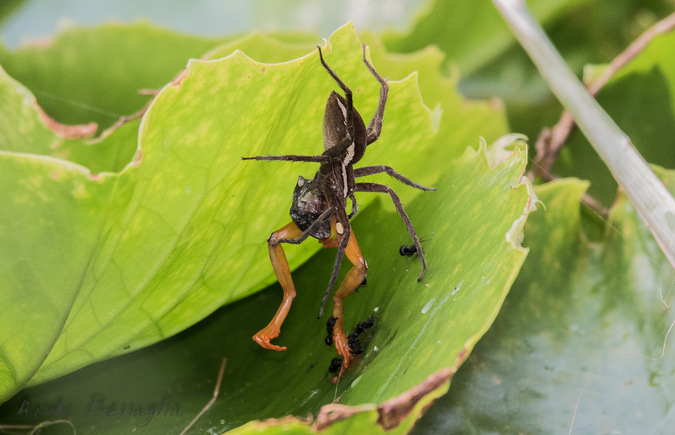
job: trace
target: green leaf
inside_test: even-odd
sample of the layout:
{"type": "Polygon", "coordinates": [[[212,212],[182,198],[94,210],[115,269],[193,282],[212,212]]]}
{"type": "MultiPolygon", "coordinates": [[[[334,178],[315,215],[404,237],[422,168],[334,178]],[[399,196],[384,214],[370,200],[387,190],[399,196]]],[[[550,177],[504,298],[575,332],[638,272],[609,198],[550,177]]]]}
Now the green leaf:
{"type": "Polygon", "coordinates": [[[458,76],[446,77],[439,73],[445,56],[435,47],[428,47],[419,52],[406,54],[386,55],[387,52],[380,38],[366,32],[361,38],[371,47],[374,61],[390,79],[403,79],[411,75],[419,76],[417,80],[424,104],[431,109],[433,122],[438,129],[436,139],[438,146],[431,147],[429,160],[445,160],[460,156],[469,145],[474,143],[476,137],[480,134],[489,144],[495,141],[509,130],[506,119],[500,116],[495,116],[495,112],[501,112],[502,107],[494,102],[478,100],[468,100],[457,90],[458,76]],[[448,108],[461,108],[462,116],[456,116],[450,113],[443,115],[448,108]],[[490,117],[491,122],[484,122],[490,117]]]}
{"type": "MultiPolygon", "coordinates": [[[[212,395],[221,358],[228,358],[219,398],[191,430],[218,433],[243,425],[233,433],[250,433],[262,428],[271,431],[311,431],[309,423],[293,420],[246,422],[292,415],[302,417],[315,414],[338,397],[345,415],[326,430],[335,433],[353,432],[383,433],[378,417],[389,404],[398,403],[411,414],[385,414],[394,433],[406,433],[430,401],[447,391],[450,378],[494,319],[527,252],[514,243],[524,222],[531,193],[527,183],[518,185],[527,155],[520,149],[491,170],[483,150],[469,150],[435,183],[439,191],[421,194],[407,204],[407,211],[422,236],[429,267],[422,283],[415,282],[421,265],[417,256],[409,258],[398,256],[399,246],[410,241],[398,214],[381,206],[389,201],[385,198],[359,213],[354,222],[354,230],[369,265],[368,285],[345,301],[347,326],[374,314],[377,324],[369,330],[365,353],[360,363],[334,385],[326,369],[336,352],[323,344],[326,323],[315,318],[334,259],[334,250],[323,251],[293,273],[298,295],[277,341],[289,347],[285,352],[269,352],[258,347],[250,338],[253,332],[265,325],[278,306],[281,290],[277,284],[262,293],[224,307],[201,324],[153,347],[85,368],[66,377],[26,390],[4,405],[1,420],[15,424],[34,424],[45,419],[41,416],[16,414],[24,402],[53,408],[62,398],[62,415],[70,408],[69,420],[78,428],[86,427],[98,433],[115,433],[132,429],[166,433],[176,433],[183,429],[212,395]],[[146,415],[150,408],[158,409],[164,402],[169,409],[178,409],[182,415],[146,415]],[[122,406],[140,410],[146,414],[123,413],[122,406]],[[115,406],[110,419],[103,412],[115,406]]],[[[301,247],[288,247],[289,254],[301,247]]],[[[396,186],[401,194],[407,189],[396,186]]]]}
{"type": "MultiPolygon", "coordinates": [[[[578,201],[588,186],[587,182],[569,179],[537,188],[537,196],[547,204],[546,213],[534,213],[528,221],[527,238],[531,253],[505,303],[502,314],[458,374],[451,394],[438,402],[418,428],[421,434],[428,427],[448,432],[491,432],[500,431],[536,433],[593,433],[617,431],[628,433],[668,433],[673,423],[671,402],[664,392],[672,390],[673,354],[669,336],[675,317],[671,308],[675,273],[625,197],[621,195],[615,204],[601,243],[590,243],[586,237],[584,222],[593,226],[585,212],[580,215],[578,201]]],[[[661,170],[661,176],[671,192],[675,190],[675,172],[661,170]]]]}
{"type": "Polygon", "coordinates": [[[110,24],[94,28],[70,28],[45,46],[28,46],[13,52],[0,44],[0,64],[11,76],[20,81],[36,95],[39,104],[47,114],[63,124],[85,124],[95,121],[101,128],[106,128],[123,116],[132,114],[143,108],[150,98],[139,94],[140,89],[159,89],[181,71],[190,57],[198,57],[226,39],[211,39],[185,36],[144,23],[132,25],[110,24]]]}
{"type": "Polygon", "coordinates": [[[58,123],[43,112],[36,102],[35,98],[26,88],[10,77],[0,67],[0,92],[3,96],[3,103],[0,107],[0,150],[18,153],[26,153],[67,160],[87,167],[91,173],[111,172],[120,170],[128,164],[137,148],[137,132],[140,121],[129,122],[117,129],[115,133],[96,140],[90,138],[96,130],[96,125],[71,126],[58,123]]]}
{"type": "Polygon", "coordinates": [[[216,59],[230,55],[236,50],[243,52],[250,58],[260,62],[271,63],[276,63],[283,62],[303,56],[312,51],[316,46],[316,37],[313,35],[305,35],[299,34],[290,42],[285,42],[284,37],[288,38],[290,34],[277,34],[273,35],[258,33],[247,35],[216,47],[203,56],[203,59],[216,59]]]}
{"type": "MultiPolygon", "coordinates": [[[[278,64],[260,64],[237,52],[219,61],[192,61],[183,75],[164,88],[145,115],[141,124],[137,157],[119,173],[106,172],[93,176],[81,166],[53,157],[63,140],[38,122],[41,116],[29,93],[5,75],[7,94],[15,96],[2,105],[3,112],[21,114],[5,125],[9,131],[21,129],[34,145],[21,143],[22,135],[11,133],[2,153],[3,193],[13,205],[0,226],[4,263],[2,297],[6,302],[0,330],[16,331],[2,341],[2,398],[6,398],[25,385],[35,385],[98,361],[135,350],[176,334],[222,306],[242,298],[275,281],[268,262],[264,238],[287,221],[288,198],[298,173],[312,176],[312,165],[240,161],[244,155],[289,153],[314,154],[320,150],[322,109],[327,96],[335,85],[312,53],[295,61],[278,64]],[[13,217],[26,216],[18,224],[13,217]]],[[[458,171],[449,158],[485,132],[487,137],[495,137],[504,124],[500,111],[482,103],[468,103],[458,97],[452,83],[439,79],[433,62],[421,62],[422,73],[438,86],[438,94],[453,97],[438,101],[434,117],[439,133],[434,132],[430,110],[421,101],[415,74],[400,82],[392,81],[383,134],[370,149],[362,164],[388,164],[420,183],[434,184],[442,173],[453,173],[471,181],[473,171],[458,171]]],[[[324,58],[355,91],[355,103],[366,119],[375,111],[380,87],[362,63],[362,47],[350,25],[334,33],[324,58]]],[[[524,255],[518,252],[493,285],[500,294],[478,318],[478,330],[470,330],[469,349],[492,319],[524,255]]],[[[317,251],[319,245],[305,244],[289,251],[289,261],[296,267],[317,251]]],[[[412,55],[409,62],[384,62],[383,75],[409,74],[418,58],[412,55]]],[[[131,141],[134,124],[114,130],[104,139],[121,148],[131,141]]],[[[425,378],[418,376],[379,392],[378,399],[405,391],[425,378]]],[[[523,154],[506,173],[512,185],[522,170],[523,154]]],[[[408,203],[418,192],[401,188],[401,198],[408,203]]],[[[520,193],[515,207],[521,215],[525,201],[520,193]]],[[[363,215],[372,197],[359,198],[363,215]]],[[[510,229],[515,217],[509,216],[500,221],[510,229]]],[[[392,287],[391,276],[377,278],[392,287]]],[[[492,217],[475,223],[495,225],[492,217]]],[[[501,228],[499,238],[502,244],[505,228],[501,228]]],[[[389,182],[384,176],[373,179],[389,182]]]]}
{"type": "Polygon", "coordinates": [[[0,398],[4,399],[31,379],[46,357],[60,333],[62,327],[71,310],[83,277],[83,269],[89,261],[99,229],[91,223],[100,221],[112,184],[88,179],[85,171],[75,165],[36,155],[18,156],[1,152],[0,157],[0,182],[5,205],[2,209],[0,223],[2,273],[0,277],[0,323],[4,332],[0,362],[0,398]]]}

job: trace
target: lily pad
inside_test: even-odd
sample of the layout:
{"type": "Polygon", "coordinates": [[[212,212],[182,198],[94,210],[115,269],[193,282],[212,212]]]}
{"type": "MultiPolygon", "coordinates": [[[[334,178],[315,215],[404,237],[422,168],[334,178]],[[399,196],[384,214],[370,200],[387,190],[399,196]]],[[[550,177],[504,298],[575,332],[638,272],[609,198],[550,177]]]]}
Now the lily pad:
{"type": "Polygon", "coordinates": [[[437,180],[438,191],[423,194],[408,203],[408,211],[423,239],[429,267],[422,284],[416,281],[420,266],[419,258],[398,256],[399,245],[409,242],[407,232],[396,212],[384,210],[380,201],[359,213],[353,227],[370,267],[368,285],[346,300],[346,325],[352,325],[372,314],[377,321],[365,340],[367,350],[358,364],[333,386],[327,368],[336,351],[324,345],[325,323],[315,318],[334,257],[334,251],[322,251],[293,273],[299,294],[278,340],[289,348],[284,353],[261,350],[249,337],[267,322],[276,309],[281,291],[278,285],[222,309],[198,325],[173,338],[146,349],[85,368],[66,377],[24,391],[3,406],[2,420],[16,424],[36,424],[46,418],[17,412],[25,402],[52,409],[61,401],[58,417],[67,417],[76,428],[87,427],[104,434],[122,431],[180,432],[211,397],[222,357],[228,358],[218,399],[193,427],[192,431],[220,433],[244,424],[233,433],[247,433],[261,429],[276,431],[325,429],[339,434],[348,431],[382,432],[384,427],[405,434],[428,404],[447,390],[451,377],[493,321],[527,253],[517,244],[532,196],[527,183],[518,184],[527,159],[525,153],[517,147],[508,159],[490,169],[483,150],[469,150],[437,180]],[[147,414],[162,407],[176,413],[147,414]],[[316,416],[311,422],[303,419],[309,414],[316,416]],[[340,405],[326,405],[337,399],[340,405]]]}
{"type": "Polygon", "coordinates": [[[46,113],[59,122],[66,124],[87,124],[94,121],[103,130],[123,116],[132,114],[144,107],[150,97],[138,93],[144,89],[154,90],[162,87],[182,70],[188,58],[199,57],[213,47],[233,38],[202,38],[183,35],[145,23],[130,26],[117,23],[91,28],[71,27],[46,44],[34,44],[14,51],[0,45],[0,64],[9,74],[31,90],[46,113]]]}
{"type": "MultiPolygon", "coordinates": [[[[547,205],[545,213],[531,215],[527,225],[528,245],[532,251],[504,305],[503,312],[457,375],[451,393],[433,406],[428,418],[421,421],[419,433],[430,427],[444,432],[611,433],[668,433],[674,422],[672,402],[668,392],[672,390],[673,357],[671,328],[675,319],[672,308],[675,273],[623,194],[616,200],[601,242],[589,242],[585,228],[596,226],[585,212],[579,212],[579,198],[589,186],[587,182],[569,179],[536,188],[537,194],[547,205]]],[[[675,190],[675,174],[671,171],[659,171],[671,192],[675,190]]]]}
{"type": "MultiPolygon", "coordinates": [[[[21,222],[1,227],[4,262],[2,331],[16,331],[3,341],[1,396],[5,399],[25,385],[35,385],[100,360],[127,353],[174,335],[222,306],[252,294],[275,280],[268,264],[264,240],[269,232],[287,222],[288,199],[298,172],[312,175],[310,166],[240,161],[242,155],[293,153],[315,154],[320,150],[322,106],[334,84],[316,60],[316,53],[283,64],[260,64],[237,51],[223,60],[191,62],[183,75],[162,90],[142,120],[137,158],[120,173],[106,172],[93,176],[86,168],[52,156],[49,146],[39,143],[35,149],[45,154],[2,151],[4,194],[12,204],[12,216],[26,216],[21,222]]],[[[432,184],[453,166],[438,147],[457,149],[482,133],[467,122],[454,136],[441,136],[433,130],[431,112],[422,103],[414,74],[400,82],[392,81],[384,131],[379,141],[370,148],[364,163],[386,163],[419,182],[432,184]]],[[[326,60],[354,90],[357,107],[366,117],[376,109],[379,87],[361,61],[362,47],[350,25],[335,33],[325,50],[326,60]]],[[[467,103],[455,98],[435,120],[441,131],[481,113],[488,137],[493,136],[504,120],[499,111],[485,105],[467,103]]],[[[11,91],[25,96],[8,101],[30,124],[18,119],[14,126],[27,127],[26,135],[50,142],[61,140],[36,121],[41,113],[28,92],[10,78],[5,79],[11,91]]],[[[289,259],[296,268],[319,248],[306,244],[289,252],[289,259]]],[[[106,139],[128,141],[131,125],[113,131],[106,139]]],[[[409,202],[417,193],[404,188],[401,198],[409,202]]],[[[371,198],[360,200],[364,210],[371,198]]],[[[3,222],[16,222],[9,214],[3,222]]],[[[441,91],[448,93],[449,83],[441,91]]]]}

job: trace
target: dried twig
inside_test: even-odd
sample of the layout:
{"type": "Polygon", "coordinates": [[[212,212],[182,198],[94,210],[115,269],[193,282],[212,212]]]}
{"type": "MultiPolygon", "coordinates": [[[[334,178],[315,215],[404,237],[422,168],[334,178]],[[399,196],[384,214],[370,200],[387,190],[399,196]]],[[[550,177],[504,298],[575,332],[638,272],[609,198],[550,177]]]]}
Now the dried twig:
{"type": "Polygon", "coordinates": [[[211,399],[197,415],[179,435],[184,435],[205,412],[211,407],[218,397],[221,384],[224,372],[226,366],[227,358],[223,358],[214,390],[213,395],[211,399]]]}
{"type": "Polygon", "coordinates": [[[159,92],[158,90],[151,90],[141,89],[138,94],[145,95],[152,95],[153,97],[149,99],[142,109],[132,114],[121,116],[118,120],[104,131],[103,131],[101,135],[90,142],[95,143],[100,142],[117,129],[121,127],[125,124],[140,118],[145,114],[159,92]]]}

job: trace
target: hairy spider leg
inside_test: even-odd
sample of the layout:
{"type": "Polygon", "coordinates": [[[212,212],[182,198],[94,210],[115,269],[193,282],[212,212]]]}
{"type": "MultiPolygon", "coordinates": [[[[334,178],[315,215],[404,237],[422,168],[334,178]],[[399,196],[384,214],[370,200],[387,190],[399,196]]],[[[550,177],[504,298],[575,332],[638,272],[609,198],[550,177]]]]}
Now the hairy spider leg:
{"type": "Polygon", "coordinates": [[[276,243],[302,244],[301,243],[313,234],[314,230],[324,222],[328,221],[335,213],[335,210],[332,208],[328,208],[308,227],[304,231],[300,236],[293,238],[285,238],[281,239],[276,243]]]}
{"type": "Polygon", "coordinates": [[[297,155],[267,155],[265,156],[242,157],[241,160],[256,160],[279,161],[309,162],[313,162],[324,163],[329,161],[329,157],[322,155],[315,156],[297,155]]]}
{"type": "Polygon", "coordinates": [[[351,225],[344,209],[337,209],[335,218],[332,225],[332,231],[335,236],[319,241],[327,248],[333,248],[337,247],[338,250],[332,273],[320,307],[319,318],[322,318],[324,307],[329,295],[337,281],[344,255],[351,240],[351,225]],[[338,231],[338,223],[341,227],[341,231],[338,231]]]}
{"type": "Polygon", "coordinates": [[[413,241],[423,265],[422,270],[418,278],[418,282],[421,281],[425,272],[427,265],[419,239],[415,230],[398,196],[390,186],[374,183],[362,182],[355,184],[355,191],[358,192],[386,193],[390,195],[393,203],[404,223],[413,241]]]}
{"type": "Polygon", "coordinates": [[[348,131],[350,142],[353,141],[354,135],[354,130],[352,118],[353,101],[351,89],[347,86],[327,64],[323,58],[321,47],[317,45],[317,48],[319,53],[320,61],[322,65],[334,80],[338,83],[339,87],[343,90],[347,104],[346,113],[346,124],[348,128],[347,133],[348,131]]]}
{"type": "Polygon", "coordinates": [[[405,184],[418,189],[426,191],[435,191],[438,189],[431,187],[426,187],[415,182],[411,180],[397,172],[392,168],[388,166],[384,165],[377,165],[373,166],[367,166],[354,169],[354,177],[359,178],[365,176],[381,173],[385,173],[399,181],[405,184]]]}
{"type": "Polygon", "coordinates": [[[332,248],[341,246],[344,240],[348,240],[344,253],[353,266],[349,271],[342,282],[338,290],[333,296],[334,304],[332,317],[336,319],[333,329],[333,340],[338,354],[344,358],[344,362],[339,377],[345,372],[349,365],[352,357],[349,346],[349,341],[344,331],[343,316],[343,300],[350,295],[356,290],[366,277],[367,273],[367,264],[361,253],[353,231],[346,233],[340,234],[336,231],[337,219],[333,221],[333,231],[336,236],[326,239],[320,241],[325,248],[332,248]]]}
{"type": "Polygon", "coordinates": [[[348,219],[352,219],[357,214],[358,210],[358,204],[355,197],[351,192],[348,196],[352,204],[352,208],[350,214],[348,215],[348,219]]]}
{"type": "Polygon", "coordinates": [[[374,142],[379,138],[382,129],[383,117],[389,89],[386,79],[383,79],[366,59],[366,44],[362,42],[363,50],[363,61],[373,75],[381,85],[378,107],[375,114],[371,120],[367,128],[367,143],[368,145],[374,142]]]}
{"type": "Polygon", "coordinates": [[[272,350],[281,351],[286,350],[286,346],[280,347],[269,342],[279,336],[281,327],[290,309],[292,302],[296,295],[296,291],[294,285],[287,260],[283,249],[281,245],[281,240],[286,239],[293,239],[302,236],[303,231],[293,222],[272,233],[268,240],[268,245],[269,253],[274,272],[283,290],[283,300],[276,313],[268,325],[253,336],[253,339],[263,348],[272,350]]]}

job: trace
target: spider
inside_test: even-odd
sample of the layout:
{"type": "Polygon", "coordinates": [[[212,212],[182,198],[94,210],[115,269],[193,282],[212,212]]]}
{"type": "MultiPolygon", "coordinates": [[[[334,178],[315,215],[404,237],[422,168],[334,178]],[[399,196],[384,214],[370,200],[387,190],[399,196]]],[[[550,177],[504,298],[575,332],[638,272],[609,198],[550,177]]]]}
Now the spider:
{"type": "Polygon", "coordinates": [[[292,205],[290,209],[291,222],[270,235],[267,242],[271,261],[275,274],[283,290],[283,300],[276,313],[268,325],[252,337],[262,348],[279,351],[287,348],[273,344],[271,340],[279,336],[281,327],[289,311],[296,292],[282,243],[299,244],[309,237],[317,238],[324,248],[337,248],[337,255],[327,289],[322,300],[319,317],[323,315],[324,305],[337,280],[344,255],[353,264],[334,296],[332,339],[339,355],[344,358],[341,374],[346,370],[352,357],[343,323],[343,300],[364,283],[368,267],[358,245],[350,224],[350,219],[357,214],[358,207],[354,192],[386,193],[390,196],[413,241],[422,263],[422,270],[418,278],[420,282],[427,266],[416,232],[396,193],[389,186],[370,182],[355,182],[356,178],[383,172],[412,187],[426,191],[437,190],[416,183],[384,165],[353,167],[363,156],[367,146],[375,142],[381,134],[385,106],[389,88],[386,80],[381,77],[366,59],[366,45],[363,43],[363,62],[381,86],[378,106],[375,114],[367,127],[353,104],[352,92],[323,59],[321,48],[317,46],[321,64],[338,85],[344,93],[344,97],[333,90],[326,104],[323,122],[324,153],[315,156],[289,155],[244,157],[243,160],[266,160],[320,163],[320,168],[313,178],[309,179],[299,176],[293,195],[292,205]],[[347,198],[352,203],[351,212],[347,214],[347,198]]]}

